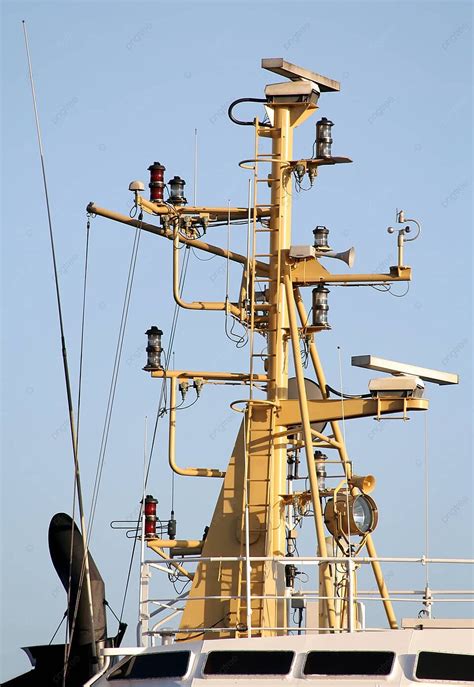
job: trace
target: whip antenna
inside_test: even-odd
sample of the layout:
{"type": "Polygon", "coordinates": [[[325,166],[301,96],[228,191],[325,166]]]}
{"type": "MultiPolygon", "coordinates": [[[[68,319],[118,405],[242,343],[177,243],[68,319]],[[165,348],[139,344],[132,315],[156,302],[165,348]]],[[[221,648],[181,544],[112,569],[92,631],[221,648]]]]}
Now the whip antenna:
{"type": "MultiPolygon", "coordinates": [[[[79,507],[84,554],[84,569],[91,624],[91,632],[93,640],[91,644],[93,659],[97,662],[97,650],[95,642],[95,634],[91,584],[88,555],[87,534],[85,520],[78,454],[77,436],[75,426],[73,405],[63,319],[55,247],[53,228],[49,198],[41,133],[29,45],[27,30],[24,19],[22,22],[28,66],[30,83],[34,112],[42,176],[48,223],[51,252],[59,323],[64,374],[67,398],[70,430],[73,452],[76,487],[79,507]]],[[[65,681],[67,666],[67,658],[63,677],[65,681]]],[[[70,643],[73,637],[69,637],[70,643]]]]}
{"type": "Polygon", "coordinates": [[[193,203],[196,208],[197,202],[197,194],[198,172],[198,130],[196,127],[194,130],[194,173],[193,196],[193,203]]]}

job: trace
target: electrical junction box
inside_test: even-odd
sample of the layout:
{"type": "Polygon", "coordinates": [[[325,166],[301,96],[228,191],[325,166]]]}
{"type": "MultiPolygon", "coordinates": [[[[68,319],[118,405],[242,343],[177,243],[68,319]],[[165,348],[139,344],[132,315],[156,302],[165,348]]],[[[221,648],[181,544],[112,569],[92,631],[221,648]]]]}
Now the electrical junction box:
{"type": "Polygon", "coordinates": [[[312,102],[316,104],[319,98],[320,90],[317,84],[311,81],[297,80],[278,83],[267,85],[265,89],[265,95],[268,103],[275,103],[289,101],[312,102]]]}
{"type": "Polygon", "coordinates": [[[311,245],[291,245],[289,252],[289,256],[294,259],[299,260],[307,259],[316,257],[316,249],[311,245]]]}
{"type": "Polygon", "coordinates": [[[294,609],[302,609],[306,608],[306,598],[301,596],[292,596],[291,599],[291,607],[294,609]]]}
{"type": "Polygon", "coordinates": [[[369,391],[373,397],[383,397],[422,398],[424,391],[424,383],[418,376],[406,375],[401,374],[389,377],[374,378],[369,381],[369,391]]]}

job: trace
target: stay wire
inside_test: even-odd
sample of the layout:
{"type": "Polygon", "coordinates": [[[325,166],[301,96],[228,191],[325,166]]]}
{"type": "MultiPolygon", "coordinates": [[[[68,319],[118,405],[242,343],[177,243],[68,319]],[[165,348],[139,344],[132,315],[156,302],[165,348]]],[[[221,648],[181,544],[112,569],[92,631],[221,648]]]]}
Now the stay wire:
{"type": "MultiPolygon", "coordinates": [[[[78,390],[77,409],[77,430],[76,434],[77,450],[79,446],[79,441],[81,410],[82,388],[83,358],[84,342],[86,303],[89,250],[90,226],[89,215],[86,224],[86,233],[83,282],[80,343],[79,366],[78,390]]],[[[72,573],[72,569],[74,546],[75,509],[76,505],[76,493],[74,488],[73,493],[73,498],[71,528],[71,536],[68,579],[67,596],[67,608],[69,609],[71,601],[72,573]]],[[[67,623],[66,628],[65,651],[65,663],[67,659],[66,646],[68,643],[68,634],[69,626],[67,623]]],[[[76,605],[79,600],[76,599],[76,605]]],[[[70,639],[72,642],[72,634],[70,639]]]]}
{"type": "MultiPolygon", "coordinates": [[[[152,438],[147,468],[145,478],[145,488],[148,483],[149,474],[156,440],[159,421],[162,416],[161,411],[163,403],[166,398],[166,378],[163,377],[158,406],[152,438]]],[[[133,541],[132,550],[129,563],[123,598],[120,615],[120,622],[122,619],[129,587],[139,528],[141,524],[143,504],[141,504],[137,520],[136,533],[133,541]]],[[[165,373],[168,369],[171,361],[174,341],[180,312],[180,308],[176,303],[170,333],[170,340],[167,353],[165,357],[165,363],[164,367],[165,373]]],[[[180,295],[182,295],[186,278],[189,262],[190,251],[188,246],[180,278],[179,289],[180,295]]],[[[173,486],[173,506],[174,504],[174,484],[173,486]]]]}
{"type": "Polygon", "coordinates": [[[119,618],[112,608],[108,601],[106,600],[104,600],[104,605],[110,610],[112,614],[119,623],[121,622],[119,618]]]}
{"type": "Polygon", "coordinates": [[[116,347],[114,363],[104,424],[93,490],[89,519],[89,537],[83,560],[75,608],[71,625],[71,639],[75,628],[79,606],[80,595],[82,591],[84,572],[84,566],[90,543],[103,471],[113,409],[124,338],[132,290],[141,232],[142,212],[140,212],[139,219],[140,225],[136,230],[130,260],[118,337],[116,347]]]}
{"type": "Polygon", "coordinates": [[[142,227],[143,213],[140,211],[139,220],[139,226],[136,230],[133,243],[128,273],[120,324],[115,353],[113,369],[108,398],[107,407],[103,430],[102,434],[98,465],[94,484],[90,520],[90,527],[89,540],[91,535],[95,515],[103,469],[107,447],[119,373],[125,334],[132,291],[142,227]]]}
{"type": "Polygon", "coordinates": [[[89,216],[86,225],[86,235],[85,250],[84,265],[83,288],[82,301],[81,324],[80,344],[79,363],[78,388],[77,409],[77,426],[76,437],[77,447],[79,447],[81,412],[83,369],[84,344],[86,309],[88,268],[89,258],[90,224],[89,216]]]}
{"type": "Polygon", "coordinates": [[[67,616],[68,612],[67,610],[66,610],[63,615],[61,620],[56,629],[50,641],[49,641],[48,645],[51,645],[58,632],[64,621],[67,616]]]}
{"type": "MultiPolygon", "coordinates": [[[[163,414],[163,407],[166,408],[166,380],[164,376],[162,383],[152,439],[149,456],[144,482],[146,489],[157,432],[159,421],[163,414]]],[[[130,581],[139,529],[142,518],[143,503],[141,504],[137,520],[137,522],[127,574],[120,616],[120,620],[122,620],[130,581]]],[[[165,357],[165,364],[164,368],[167,372],[170,363],[172,352],[172,346],[178,318],[179,314],[179,307],[176,303],[170,334],[170,344],[165,357]]],[[[180,285],[180,294],[184,283],[183,277],[186,273],[189,260],[185,264],[184,268],[181,274],[180,285]]],[[[189,259],[189,250],[187,256],[189,259]]]]}

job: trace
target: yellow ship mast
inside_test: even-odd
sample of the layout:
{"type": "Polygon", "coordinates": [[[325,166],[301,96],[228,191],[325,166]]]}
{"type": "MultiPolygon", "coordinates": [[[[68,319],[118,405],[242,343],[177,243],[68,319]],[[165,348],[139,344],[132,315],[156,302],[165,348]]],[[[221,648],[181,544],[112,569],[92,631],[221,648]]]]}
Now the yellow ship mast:
{"type": "MultiPolygon", "coordinates": [[[[249,208],[199,207],[142,198],[143,184],[131,185],[137,207],[161,219],[160,227],[90,204],[88,211],[173,240],[173,291],[176,302],[183,308],[226,312],[248,328],[250,356],[248,372],[172,371],[150,366],[151,377],[167,379],[170,387],[169,438],[169,464],[179,475],[224,479],[205,541],[150,539],[147,545],[168,561],[176,554],[200,555],[194,574],[173,559],[171,564],[193,581],[178,632],[177,640],[243,636],[266,636],[287,634],[289,623],[285,590],[291,573],[281,561],[287,554],[287,509],[290,504],[312,504],[320,565],[320,626],[325,632],[357,627],[357,612],[353,601],[355,580],[353,560],[349,561],[344,588],[346,597],[343,609],[335,604],[337,579],[331,560],[336,539],[341,547],[349,537],[348,558],[352,558],[349,504],[367,489],[370,479],[354,476],[339,425],[340,420],[428,409],[428,402],[422,398],[390,395],[332,400],[328,397],[326,381],[314,338],[327,327],[324,317],[326,284],[384,284],[411,280],[411,270],[403,264],[403,229],[399,233],[399,262],[385,274],[332,274],[319,263],[324,252],[291,250],[292,178],[314,180],[321,165],[351,162],[348,158],[335,158],[328,154],[300,160],[293,160],[293,131],[316,111],[320,93],[340,91],[338,82],[276,58],[262,61],[262,67],[289,79],[266,87],[265,105],[270,122],[254,120],[255,146],[253,159],[242,161],[241,166],[253,170],[253,206],[249,208]],[[177,385],[190,382],[201,385],[214,380],[239,382],[250,394],[231,406],[242,413],[242,421],[226,471],[205,467],[178,467],[175,452],[177,385]],[[183,244],[241,263],[245,269],[237,302],[183,301],[179,291],[179,248],[183,244]],[[249,218],[252,247],[247,257],[204,242],[199,229],[217,221],[230,221],[249,218]],[[335,449],[344,469],[345,481],[332,491],[318,486],[316,448],[335,449]],[[309,490],[287,494],[287,451],[294,446],[305,451],[309,490]],[[306,342],[320,392],[320,399],[308,398],[300,350],[301,339],[306,342]],[[314,309],[323,314],[310,322],[299,290],[312,286],[314,309]],[[253,369],[262,356],[254,351],[254,336],[264,335],[268,348],[263,371],[253,369]],[[298,393],[296,399],[288,396],[288,374],[290,351],[294,364],[298,393]],[[271,189],[270,204],[257,202],[262,183],[271,189]],[[322,497],[332,500],[332,510],[326,530],[322,497]],[[260,140],[267,138],[271,140],[271,153],[259,153],[260,140]],[[330,436],[314,429],[315,423],[331,424],[330,436]],[[255,397],[263,384],[267,398],[255,397]]],[[[398,627],[378,561],[371,562],[390,628],[398,627]]],[[[377,558],[370,531],[361,534],[358,550],[365,546],[371,559],[377,558]]],[[[155,162],[159,184],[161,167],[155,162]]]]}

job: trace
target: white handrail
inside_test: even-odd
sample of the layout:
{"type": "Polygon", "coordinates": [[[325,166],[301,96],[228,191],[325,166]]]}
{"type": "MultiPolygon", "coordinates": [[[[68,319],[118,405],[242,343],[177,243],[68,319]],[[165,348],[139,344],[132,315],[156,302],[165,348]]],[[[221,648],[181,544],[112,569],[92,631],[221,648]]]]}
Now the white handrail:
{"type": "MultiPolygon", "coordinates": [[[[325,563],[338,563],[346,565],[369,564],[375,561],[389,563],[414,564],[424,566],[428,563],[442,565],[473,565],[474,559],[467,558],[428,558],[423,555],[416,557],[384,556],[372,557],[368,556],[353,558],[342,556],[306,556],[292,557],[290,562],[303,566],[317,567],[325,563]]],[[[358,603],[361,609],[365,609],[364,604],[370,602],[390,601],[394,603],[424,604],[427,589],[406,589],[392,590],[381,598],[379,590],[354,590],[350,584],[349,608],[358,603]]],[[[287,565],[289,558],[284,556],[244,556],[217,557],[187,556],[181,560],[186,563],[208,562],[219,563],[229,563],[244,561],[248,574],[253,564],[270,561],[282,565],[287,565]]],[[[185,609],[175,607],[183,598],[148,598],[143,604],[152,604],[157,609],[149,617],[167,611],[172,613],[147,630],[142,634],[154,638],[160,634],[159,628],[165,622],[180,614],[185,609]]],[[[430,589],[430,601],[437,604],[470,603],[474,602],[474,590],[459,589],[441,590],[430,589]]],[[[195,601],[205,601],[246,600],[248,611],[251,611],[252,600],[279,600],[291,602],[292,594],[286,589],[284,594],[276,595],[251,595],[249,600],[248,588],[246,595],[214,595],[193,597],[195,601]]],[[[265,631],[283,632],[289,634],[299,631],[305,634],[309,632],[328,632],[328,627],[307,627],[297,628],[293,625],[272,628],[248,625],[247,630],[248,636],[265,631]]],[[[340,632],[378,631],[383,628],[361,626],[360,621],[353,616],[348,618],[348,627],[340,628],[340,632]]],[[[298,590],[298,596],[314,602],[340,598],[335,595],[330,597],[320,594],[318,590],[298,590]]],[[[219,627],[210,628],[196,627],[176,630],[181,634],[192,634],[198,632],[201,637],[205,633],[221,633],[223,628],[219,627]]],[[[149,565],[149,570],[157,570],[168,573],[168,569],[151,561],[144,561],[144,565],[149,565]]],[[[226,629],[232,633],[231,628],[226,629]]]]}

